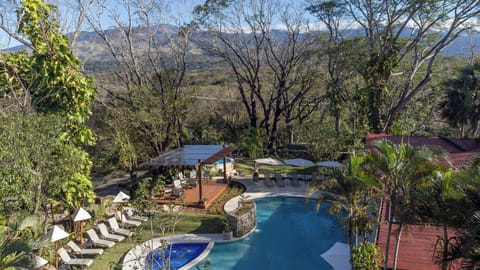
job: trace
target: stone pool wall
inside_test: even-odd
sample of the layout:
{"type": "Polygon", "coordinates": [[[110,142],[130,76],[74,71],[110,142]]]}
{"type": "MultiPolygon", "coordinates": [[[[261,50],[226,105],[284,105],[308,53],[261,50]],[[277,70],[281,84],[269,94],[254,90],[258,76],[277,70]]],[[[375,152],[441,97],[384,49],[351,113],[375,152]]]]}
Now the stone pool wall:
{"type": "MultiPolygon", "coordinates": [[[[233,236],[237,238],[245,235],[252,231],[256,226],[256,205],[254,201],[252,201],[253,207],[248,210],[240,215],[235,215],[238,210],[227,214],[227,219],[233,231],[233,236]]],[[[240,205],[243,202],[239,202],[240,205]]]]}

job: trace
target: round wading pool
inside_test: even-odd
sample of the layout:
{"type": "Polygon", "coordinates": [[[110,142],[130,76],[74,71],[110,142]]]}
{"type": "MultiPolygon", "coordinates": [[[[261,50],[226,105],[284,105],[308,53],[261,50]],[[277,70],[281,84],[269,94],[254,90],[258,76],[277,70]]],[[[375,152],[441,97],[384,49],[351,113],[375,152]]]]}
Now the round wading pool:
{"type": "Polygon", "coordinates": [[[147,256],[145,260],[145,270],[155,270],[168,269],[173,270],[179,269],[185,266],[194,260],[198,257],[205,251],[209,244],[210,243],[175,243],[173,244],[162,248],[158,248],[150,252],[147,256]]]}

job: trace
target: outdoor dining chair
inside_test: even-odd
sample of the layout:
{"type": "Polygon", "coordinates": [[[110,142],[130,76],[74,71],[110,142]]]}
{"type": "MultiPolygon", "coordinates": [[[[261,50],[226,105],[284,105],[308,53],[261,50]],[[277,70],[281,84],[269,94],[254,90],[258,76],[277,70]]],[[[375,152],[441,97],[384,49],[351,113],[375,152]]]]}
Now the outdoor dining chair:
{"type": "Polygon", "coordinates": [[[79,266],[83,267],[83,266],[87,267],[91,265],[93,262],[93,260],[91,259],[72,259],[69,255],[67,251],[62,247],[57,252],[63,262],[68,265],[73,266],[71,265],[79,266]]]}

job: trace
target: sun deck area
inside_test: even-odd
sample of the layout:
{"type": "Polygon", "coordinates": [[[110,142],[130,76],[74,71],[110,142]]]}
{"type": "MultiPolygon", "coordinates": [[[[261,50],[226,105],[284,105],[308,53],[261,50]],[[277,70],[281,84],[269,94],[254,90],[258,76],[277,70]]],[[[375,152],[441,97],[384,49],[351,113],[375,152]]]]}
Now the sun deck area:
{"type": "Polygon", "coordinates": [[[224,183],[223,178],[213,178],[202,182],[202,197],[205,199],[203,207],[200,203],[199,190],[200,186],[198,184],[194,187],[186,188],[185,187],[183,196],[179,197],[173,196],[170,194],[165,194],[158,197],[153,200],[159,204],[167,204],[184,205],[188,207],[197,208],[208,209],[212,202],[217,198],[227,189],[228,185],[227,183],[224,183]]]}

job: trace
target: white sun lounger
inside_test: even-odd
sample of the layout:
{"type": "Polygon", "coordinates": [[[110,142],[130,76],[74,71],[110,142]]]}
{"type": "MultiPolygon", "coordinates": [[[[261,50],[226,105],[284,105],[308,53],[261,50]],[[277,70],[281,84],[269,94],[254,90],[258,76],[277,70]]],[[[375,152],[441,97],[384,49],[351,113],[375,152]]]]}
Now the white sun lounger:
{"type": "Polygon", "coordinates": [[[111,234],[108,230],[107,226],[103,223],[99,223],[97,226],[100,232],[101,237],[105,239],[106,240],[110,240],[118,242],[122,241],[126,238],[123,236],[115,234],[111,234]]]}
{"type": "Polygon", "coordinates": [[[129,230],[120,228],[120,227],[115,217],[112,217],[108,219],[107,220],[111,228],[114,233],[122,235],[127,237],[131,237],[133,234],[134,233],[129,230]]]}
{"type": "Polygon", "coordinates": [[[144,216],[136,215],[135,212],[136,210],[133,208],[127,208],[125,212],[128,218],[131,219],[145,222],[148,221],[148,217],[144,216]]]}
{"type": "Polygon", "coordinates": [[[91,249],[83,249],[78,246],[75,242],[71,241],[70,240],[67,244],[67,246],[71,248],[74,254],[79,255],[99,255],[103,254],[104,250],[102,249],[97,248],[91,249]]]}
{"type": "Polygon", "coordinates": [[[93,229],[91,229],[86,232],[88,236],[95,247],[96,246],[109,247],[109,248],[114,246],[115,244],[115,242],[106,240],[100,239],[97,234],[93,229]]]}
{"type": "Polygon", "coordinates": [[[62,247],[57,252],[60,257],[65,264],[69,265],[86,266],[86,267],[90,266],[93,262],[93,260],[91,259],[72,259],[69,255],[67,251],[62,247]]]}
{"type": "Polygon", "coordinates": [[[141,222],[136,220],[129,220],[125,214],[120,211],[118,211],[117,214],[119,218],[122,225],[123,226],[132,226],[137,227],[141,225],[141,222]]]}

